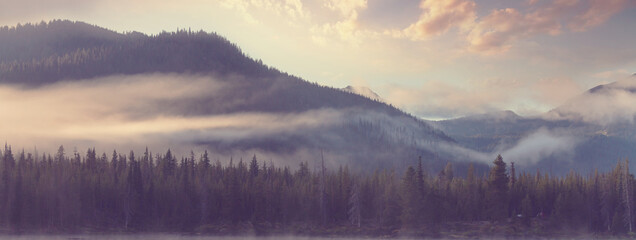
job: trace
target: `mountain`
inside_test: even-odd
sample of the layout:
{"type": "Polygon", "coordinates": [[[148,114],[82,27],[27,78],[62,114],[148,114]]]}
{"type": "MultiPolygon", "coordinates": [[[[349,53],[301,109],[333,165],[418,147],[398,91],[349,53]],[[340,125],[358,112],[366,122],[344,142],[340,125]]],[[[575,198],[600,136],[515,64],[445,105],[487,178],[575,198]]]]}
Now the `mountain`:
{"type": "Polygon", "coordinates": [[[546,118],[557,119],[569,119],[577,121],[584,121],[589,123],[598,124],[608,127],[624,124],[630,124],[634,122],[636,114],[636,106],[633,104],[636,99],[636,76],[632,76],[616,82],[597,86],[578,96],[570,100],[564,104],[548,112],[546,118]]]}
{"type": "Polygon", "coordinates": [[[571,169],[587,172],[597,168],[603,170],[609,169],[617,159],[636,159],[636,125],[634,121],[636,110],[633,103],[636,102],[636,76],[630,78],[607,84],[597,86],[571,99],[562,105],[542,115],[533,117],[521,117],[510,111],[498,112],[440,121],[431,123],[457,141],[462,146],[484,153],[498,153],[528,170],[539,169],[549,169],[554,173],[565,174],[571,169]]]}
{"type": "MultiPolygon", "coordinates": [[[[58,104],[42,110],[47,127],[33,130],[41,125],[15,121],[33,136],[27,146],[50,144],[36,141],[59,141],[77,146],[96,145],[111,142],[135,148],[150,144],[189,152],[188,148],[208,149],[224,158],[248,156],[257,153],[262,157],[279,160],[284,164],[296,166],[302,161],[316,161],[324,150],[326,160],[333,166],[348,164],[356,169],[371,170],[380,167],[402,168],[415,162],[422,155],[428,169],[441,169],[446,162],[454,159],[451,152],[436,151],[438,145],[456,146],[455,141],[444,133],[425,122],[387,104],[359,95],[360,88],[351,88],[345,91],[308,82],[275,69],[247,56],[234,44],[219,35],[202,32],[181,31],[148,36],[137,32],[123,34],[80,22],[57,20],[46,23],[29,24],[0,28],[0,85],[17,96],[32,96],[26,103],[7,97],[8,101],[24,105],[42,98],[42,104],[58,104]],[[58,132],[43,134],[55,129],[63,129],[58,132]]],[[[367,89],[363,89],[365,94],[378,95],[367,89]]],[[[467,164],[458,162],[459,169],[467,164]]],[[[26,114],[19,111],[11,114],[26,114]]],[[[106,144],[105,149],[113,148],[106,144]]]]}
{"type": "Polygon", "coordinates": [[[382,102],[383,100],[379,95],[369,88],[368,87],[360,86],[350,86],[350,85],[342,89],[343,91],[352,93],[360,95],[368,98],[374,100],[382,102]]]}

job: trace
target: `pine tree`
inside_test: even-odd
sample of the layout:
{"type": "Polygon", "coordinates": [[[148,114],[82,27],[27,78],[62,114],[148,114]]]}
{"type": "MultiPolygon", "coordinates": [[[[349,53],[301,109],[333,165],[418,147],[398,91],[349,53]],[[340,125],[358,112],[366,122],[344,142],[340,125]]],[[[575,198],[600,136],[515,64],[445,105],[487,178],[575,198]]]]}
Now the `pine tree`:
{"type": "Polygon", "coordinates": [[[588,190],[589,194],[588,193],[589,199],[589,210],[590,214],[589,219],[589,229],[593,232],[600,232],[604,231],[603,217],[601,210],[601,180],[599,175],[598,170],[595,170],[594,174],[591,180],[588,180],[591,182],[588,190]]]}
{"type": "Polygon", "coordinates": [[[349,221],[354,225],[358,227],[361,227],[361,212],[360,195],[360,191],[358,183],[354,183],[352,188],[351,189],[349,200],[349,208],[348,213],[349,221]]]}
{"type": "Polygon", "coordinates": [[[258,176],[259,172],[259,165],[256,158],[256,155],[254,155],[250,163],[249,170],[251,180],[252,179],[258,176]]]}
{"type": "Polygon", "coordinates": [[[500,154],[496,159],[493,161],[494,165],[491,169],[488,179],[489,214],[491,219],[496,220],[504,218],[507,216],[507,208],[508,210],[507,202],[508,186],[509,178],[506,172],[506,164],[500,154]]]}
{"type": "Polygon", "coordinates": [[[402,183],[402,191],[403,209],[401,219],[402,227],[409,229],[415,229],[418,225],[418,210],[420,203],[419,192],[417,188],[417,180],[416,173],[413,167],[409,167],[406,171],[402,183]]]}
{"type": "Polygon", "coordinates": [[[531,219],[534,215],[533,207],[532,205],[532,201],[529,194],[526,194],[526,195],[521,202],[521,208],[522,220],[524,224],[529,225],[531,219]]]}
{"type": "Polygon", "coordinates": [[[208,169],[210,166],[210,159],[209,159],[207,150],[205,150],[202,156],[202,158],[201,162],[203,165],[204,169],[208,169]]]}

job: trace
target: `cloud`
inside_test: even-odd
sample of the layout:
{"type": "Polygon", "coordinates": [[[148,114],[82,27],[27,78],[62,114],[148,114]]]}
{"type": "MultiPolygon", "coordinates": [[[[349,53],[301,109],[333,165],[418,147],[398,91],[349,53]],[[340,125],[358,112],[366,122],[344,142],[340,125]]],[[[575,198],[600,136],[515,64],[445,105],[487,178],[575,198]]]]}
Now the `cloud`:
{"type": "Polygon", "coordinates": [[[519,166],[534,166],[541,161],[546,159],[573,160],[576,148],[583,140],[583,138],[572,133],[572,129],[549,129],[542,127],[521,138],[516,144],[509,146],[505,144],[501,144],[492,152],[481,152],[466,148],[456,144],[442,142],[428,145],[423,144],[422,147],[441,155],[449,156],[453,159],[458,160],[475,161],[487,164],[491,164],[497,155],[501,154],[507,162],[513,162],[519,166]]]}
{"type": "Polygon", "coordinates": [[[565,31],[564,25],[571,31],[580,32],[600,25],[607,21],[610,17],[629,7],[629,0],[582,0],[530,1],[522,8],[508,8],[494,9],[484,16],[478,16],[476,2],[472,0],[422,0],[420,7],[423,12],[419,19],[403,30],[388,30],[384,33],[397,38],[408,38],[414,41],[426,40],[433,36],[439,36],[456,27],[459,31],[459,37],[464,37],[468,45],[468,49],[475,53],[494,54],[505,52],[513,46],[515,42],[539,35],[558,35],[565,31]]]}
{"type": "Polygon", "coordinates": [[[394,85],[389,87],[388,94],[385,99],[391,103],[429,118],[446,118],[483,113],[501,110],[506,107],[505,103],[510,103],[516,98],[522,97],[522,90],[525,84],[514,80],[492,79],[484,81],[473,81],[462,84],[453,84],[448,82],[436,80],[428,81],[416,87],[407,87],[394,85]]]}
{"type": "Polygon", "coordinates": [[[437,1],[429,0],[424,0],[420,4],[420,8],[424,11],[418,20],[418,21],[412,24],[402,31],[397,33],[395,36],[400,36],[401,34],[413,40],[425,40],[431,36],[435,36],[443,34],[453,27],[466,28],[471,25],[476,17],[475,8],[476,10],[476,3],[469,0],[441,0],[437,1]]]}
{"type": "Polygon", "coordinates": [[[337,20],[331,20],[326,23],[316,25],[311,28],[312,40],[316,43],[322,45],[326,45],[328,39],[338,39],[354,46],[358,46],[362,43],[363,39],[378,34],[373,31],[365,29],[361,29],[359,21],[359,12],[367,8],[367,0],[347,0],[343,1],[329,0],[324,3],[325,7],[338,13],[339,17],[337,20]]]}
{"type": "Polygon", "coordinates": [[[223,83],[214,81],[207,77],[195,76],[185,78],[174,75],[139,75],[137,76],[115,76],[96,79],[89,81],[53,84],[45,87],[32,89],[22,89],[6,86],[0,87],[0,111],[10,113],[4,118],[7,123],[0,126],[0,131],[7,136],[16,136],[32,134],[47,136],[55,136],[61,128],[78,124],[90,124],[95,121],[126,121],[133,112],[148,109],[150,103],[160,100],[172,100],[179,99],[189,96],[202,96],[206,94],[212,94],[223,86],[223,83]],[[191,84],[182,84],[186,82],[191,84]]]}
{"type": "Polygon", "coordinates": [[[618,70],[613,70],[600,72],[592,75],[594,76],[591,76],[596,79],[597,84],[607,84],[613,82],[627,79],[636,73],[634,73],[629,71],[625,69],[616,69],[618,70]]]}
{"type": "Polygon", "coordinates": [[[266,11],[271,12],[281,17],[285,17],[292,22],[309,17],[308,13],[304,8],[302,2],[299,0],[286,0],[282,1],[274,0],[220,0],[221,5],[227,8],[235,10],[239,12],[247,22],[255,24],[260,22],[252,13],[254,9],[258,9],[260,11],[266,11]]]}
{"type": "Polygon", "coordinates": [[[526,166],[533,165],[544,159],[557,156],[562,157],[558,159],[572,159],[562,156],[573,156],[575,148],[581,140],[580,138],[570,134],[567,130],[549,130],[545,128],[541,128],[536,131],[523,138],[514,146],[501,152],[501,155],[505,157],[508,161],[517,163],[526,166]]]}
{"type": "Polygon", "coordinates": [[[477,151],[467,148],[461,146],[457,144],[445,143],[438,143],[440,144],[428,145],[423,145],[423,147],[437,154],[442,154],[450,157],[455,160],[460,161],[474,161],[483,163],[487,164],[491,164],[495,158],[497,154],[490,153],[486,153],[477,151]]]}
{"type": "Polygon", "coordinates": [[[92,138],[98,140],[107,138],[130,137],[154,134],[166,134],[204,129],[212,132],[208,137],[215,137],[219,140],[238,139],[262,135],[291,132],[299,128],[304,128],[308,129],[330,125],[341,120],[341,113],[335,110],[327,109],[313,110],[300,113],[278,114],[251,112],[195,117],[167,116],[159,116],[148,119],[138,120],[125,120],[119,119],[102,121],[98,119],[93,121],[71,123],[57,130],[56,135],[71,138],[92,138]],[[218,134],[226,132],[232,132],[232,134],[218,134]]]}
{"type": "Polygon", "coordinates": [[[353,15],[357,15],[357,13],[359,9],[365,9],[367,6],[367,0],[328,0],[324,3],[326,7],[332,10],[339,11],[342,16],[348,17],[353,15]]]}
{"type": "MultiPolygon", "coordinates": [[[[588,29],[602,24],[608,20],[612,16],[628,7],[630,3],[630,0],[591,0],[587,2],[586,9],[582,13],[578,14],[569,22],[568,27],[573,31],[578,31],[576,32],[584,31],[588,29]]],[[[635,5],[632,0],[631,6],[635,5]]]]}
{"type": "Polygon", "coordinates": [[[571,31],[584,31],[604,23],[611,17],[628,6],[629,0],[613,0],[609,1],[599,0],[558,0],[545,3],[538,3],[530,4],[536,7],[525,11],[511,8],[494,10],[488,15],[478,20],[473,29],[469,32],[467,40],[472,51],[483,53],[494,53],[505,52],[517,41],[539,35],[558,35],[564,31],[563,26],[567,25],[571,31]]]}
{"type": "Polygon", "coordinates": [[[312,34],[315,34],[312,37],[315,42],[321,45],[327,45],[327,39],[331,39],[331,36],[336,36],[336,38],[352,44],[357,45],[361,43],[361,36],[365,33],[359,30],[359,24],[357,20],[358,16],[357,13],[352,13],[354,14],[347,18],[340,21],[333,23],[326,23],[320,26],[316,26],[311,29],[312,34]]]}
{"type": "Polygon", "coordinates": [[[618,123],[628,123],[633,124],[636,116],[636,82],[636,77],[630,77],[621,81],[596,87],[589,91],[572,99],[563,105],[550,112],[546,117],[549,119],[566,119],[581,120],[587,122],[606,126],[618,123]]]}
{"type": "MultiPolygon", "coordinates": [[[[270,111],[259,109],[241,110],[241,103],[251,104],[260,99],[271,100],[272,92],[281,86],[276,82],[271,83],[272,87],[245,87],[244,80],[258,86],[253,79],[245,79],[237,76],[224,78],[204,75],[170,74],[151,74],[147,75],[114,76],[70,82],[61,82],[36,88],[20,88],[16,86],[0,85],[0,112],[4,112],[0,133],[2,140],[13,145],[15,149],[36,147],[41,152],[53,153],[61,144],[68,149],[82,150],[92,147],[108,152],[116,149],[121,152],[132,150],[139,152],[148,147],[152,150],[164,151],[169,148],[177,155],[188,155],[191,149],[200,152],[207,150],[225,159],[256,154],[262,159],[275,159],[277,163],[294,166],[301,160],[317,159],[320,147],[326,149],[332,168],[344,164],[358,165],[361,161],[365,161],[363,169],[369,170],[382,164],[393,165],[386,160],[395,157],[395,153],[370,150],[371,148],[410,149],[401,145],[417,136],[430,136],[430,128],[408,117],[398,117],[372,111],[353,108],[337,109],[325,108],[300,111],[270,111]],[[397,133],[395,129],[415,129],[397,133]],[[242,103],[233,102],[228,99],[242,99],[242,103]],[[267,99],[260,95],[270,92],[267,99]],[[233,111],[224,111],[225,106],[233,111]]],[[[266,78],[257,82],[268,82],[266,78]]]]}
{"type": "Polygon", "coordinates": [[[471,50],[478,52],[482,52],[489,53],[493,52],[504,51],[510,48],[510,44],[517,39],[527,37],[536,34],[545,34],[556,35],[560,33],[560,26],[557,20],[546,16],[541,12],[536,12],[524,14],[515,9],[507,8],[508,9],[496,10],[489,15],[480,20],[470,32],[468,35],[468,40],[471,50]]]}
{"type": "Polygon", "coordinates": [[[387,102],[428,119],[445,119],[471,115],[488,113],[514,109],[518,114],[542,114],[549,110],[566,102],[584,91],[581,85],[570,78],[564,77],[560,78],[545,78],[533,81],[529,80],[495,78],[480,80],[471,80],[460,83],[437,80],[430,80],[415,86],[390,85],[386,87],[387,91],[383,96],[387,102]]]}
{"type": "Polygon", "coordinates": [[[447,143],[422,144],[421,146],[437,154],[448,156],[459,161],[464,160],[481,162],[487,164],[491,164],[498,154],[502,155],[506,162],[513,162],[519,166],[534,166],[541,161],[557,159],[567,161],[572,161],[575,154],[576,147],[584,140],[584,137],[578,135],[571,129],[550,129],[542,127],[523,136],[513,144],[501,143],[491,152],[481,152],[463,147],[457,144],[447,143]]]}
{"type": "MultiPolygon", "coordinates": [[[[225,92],[237,93],[233,90],[238,81],[234,79],[231,87],[226,79],[220,80],[207,76],[164,74],[151,74],[149,75],[115,76],[75,82],[63,82],[32,89],[24,89],[8,86],[0,86],[0,112],[5,112],[0,130],[5,141],[22,146],[36,145],[40,147],[61,144],[65,142],[75,144],[83,142],[96,143],[102,146],[111,146],[124,143],[151,144],[161,139],[152,137],[160,135],[165,136],[183,132],[205,130],[207,138],[213,139],[234,140],[244,137],[286,133],[299,128],[311,129],[328,125],[340,120],[342,112],[326,109],[289,114],[246,112],[207,115],[183,114],[186,110],[175,111],[175,107],[165,103],[175,103],[177,108],[193,108],[187,102],[196,99],[209,99],[209,96],[222,96],[225,92]],[[186,101],[186,105],[177,104],[186,101]]],[[[220,102],[216,105],[232,104],[220,102]]]]}

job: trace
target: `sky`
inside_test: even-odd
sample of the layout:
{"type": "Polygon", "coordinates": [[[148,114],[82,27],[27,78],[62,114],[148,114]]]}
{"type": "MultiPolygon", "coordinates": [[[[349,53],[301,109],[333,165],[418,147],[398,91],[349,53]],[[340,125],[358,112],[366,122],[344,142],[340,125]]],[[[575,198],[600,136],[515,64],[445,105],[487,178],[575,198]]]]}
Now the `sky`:
{"type": "Polygon", "coordinates": [[[156,0],[32,0],[12,1],[0,0],[0,25],[12,26],[21,23],[66,19],[86,22],[120,32],[137,31],[150,34],[181,29],[201,30],[218,33],[241,47],[248,55],[280,70],[320,84],[340,88],[350,85],[369,87],[380,95],[385,101],[423,118],[442,119],[502,110],[511,110],[526,116],[541,114],[560,105],[591,87],[627,78],[636,71],[636,0],[406,0],[186,0],[178,1],[156,0]]]}

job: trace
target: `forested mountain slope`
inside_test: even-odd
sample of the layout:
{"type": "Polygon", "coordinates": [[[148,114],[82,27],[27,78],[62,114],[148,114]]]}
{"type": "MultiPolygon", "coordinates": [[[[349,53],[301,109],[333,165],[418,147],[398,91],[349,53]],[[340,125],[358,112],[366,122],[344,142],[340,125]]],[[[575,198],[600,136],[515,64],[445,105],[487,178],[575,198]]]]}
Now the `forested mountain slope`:
{"type": "MultiPolygon", "coordinates": [[[[114,129],[128,129],[127,125],[150,126],[145,122],[167,118],[187,122],[178,126],[202,126],[157,133],[149,130],[138,136],[109,140],[120,143],[142,138],[130,146],[142,146],[150,141],[160,142],[159,146],[177,147],[182,144],[184,152],[189,147],[201,147],[212,150],[226,157],[261,153],[288,158],[287,164],[297,165],[298,159],[318,158],[321,149],[327,152],[332,164],[354,164],[366,169],[381,167],[402,167],[414,162],[420,154],[433,169],[438,169],[453,159],[453,152],[438,150],[437,145],[454,145],[454,141],[445,134],[422,121],[390,105],[349,92],[312,83],[272,68],[247,56],[233,43],[215,33],[181,31],[150,36],[136,32],[122,34],[85,23],[57,20],[46,23],[28,24],[0,28],[0,84],[15,91],[31,92],[34,96],[45,95],[50,88],[60,92],[68,86],[74,87],[74,92],[103,90],[100,94],[112,95],[102,105],[122,103],[99,113],[129,124],[114,129]],[[207,119],[223,117],[227,124],[200,123],[207,119]],[[235,126],[238,119],[243,125],[235,126]]],[[[96,134],[87,133],[92,138],[76,137],[67,140],[82,147],[103,142],[96,134]]],[[[73,102],[90,101],[91,95],[73,102]]],[[[62,102],[63,106],[75,103],[62,102]]],[[[101,126],[89,126],[92,130],[101,126]]]]}

